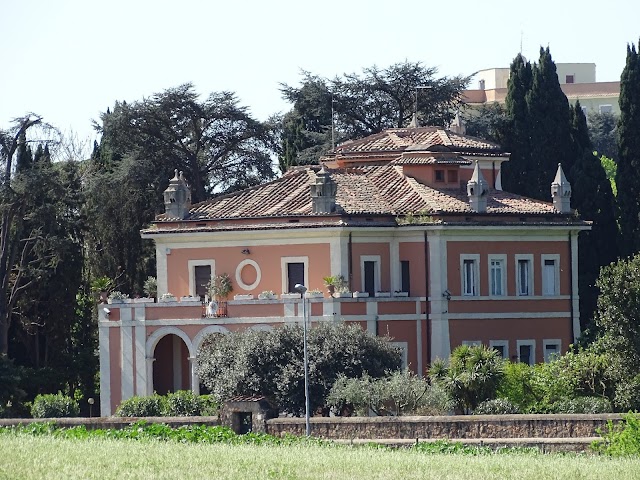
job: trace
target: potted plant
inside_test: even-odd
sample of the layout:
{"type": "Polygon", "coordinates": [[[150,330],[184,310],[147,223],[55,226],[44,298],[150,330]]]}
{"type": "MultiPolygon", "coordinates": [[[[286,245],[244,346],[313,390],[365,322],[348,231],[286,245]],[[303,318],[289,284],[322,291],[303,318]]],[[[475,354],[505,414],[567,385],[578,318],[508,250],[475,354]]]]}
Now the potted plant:
{"type": "Polygon", "coordinates": [[[354,291],[353,294],[353,298],[365,298],[369,297],[369,293],[368,292],[364,292],[354,291]]]}
{"type": "Polygon", "coordinates": [[[291,293],[282,293],[280,297],[282,299],[300,299],[302,294],[293,292],[291,293]]]}
{"type": "Polygon", "coordinates": [[[214,298],[218,300],[226,300],[228,296],[233,290],[232,282],[230,276],[226,273],[222,273],[224,274],[217,275],[212,278],[207,285],[207,291],[210,298],[214,298]]]}
{"type": "Polygon", "coordinates": [[[390,292],[378,291],[376,292],[375,293],[375,297],[381,298],[379,297],[385,298],[390,297],[390,292]]]}
{"type": "Polygon", "coordinates": [[[127,303],[128,298],[129,300],[129,295],[121,292],[119,291],[113,291],[109,294],[108,299],[108,303],[111,304],[120,304],[127,303]]]}
{"type": "Polygon", "coordinates": [[[168,292],[163,294],[159,297],[159,302],[164,302],[162,303],[171,302],[176,302],[177,300],[175,296],[172,293],[168,292]]]}
{"type": "Polygon", "coordinates": [[[318,289],[314,289],[312,290],[308,290],[305,295],[306,298],[323,298],[324,296],[322,291],[318,289]]]}
{"type": "Polygon", "coordinates": [[[98,295],[100,303],[107,303],[108,299],[108,295],[110,291],[113,287],[113,282],[109,277],[104,276],[94,279],[91,283],[91,289],[93,293],[98,295]]]}
{"type": "Polygon", "coordinates": [[[143,284],[143,291],[147,297],[154,298],[157,296],[157,278],[149,275],[143,284]]]}
{"type": "Polygon", "coordinates": [[[272,291],[263,291],[258,295],[258,299],[263,300],[273,300],[277,299],[277,295],[272,291]]]}
{"type": "Polygon", "coordinates": [[[332,276],[323,277],[324,283],[330,295],[333,295],[337,291],[342,291],[346,290],[347,286],[347,281],[343,275],[336,275],[332,276]]]}
{"type": "Polygon", "coordinates": [[[186,296],[181,296],[180,298],[180,302],[184,302],[199,303],[200,301],[200,296],[196,295],[197,296],[188,295],[186,296]]]}
{"type": "Polygon", "coordinates": [[[409,296],[409,292],[403,291],[394,291],[393,296],[396,297],[407,297],[409,296]]]}
{"type": "Polygon", "coordinates": [[[239,301],[253,300],[254,299],[254,295],[252,294],[237,294],[234,296],[234,300],[239,301]]]}

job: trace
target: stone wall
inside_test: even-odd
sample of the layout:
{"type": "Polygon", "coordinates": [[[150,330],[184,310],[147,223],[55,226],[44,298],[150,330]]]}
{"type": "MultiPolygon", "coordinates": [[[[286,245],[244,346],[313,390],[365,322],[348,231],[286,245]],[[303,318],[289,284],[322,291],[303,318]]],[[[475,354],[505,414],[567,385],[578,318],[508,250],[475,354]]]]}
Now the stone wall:
{"type": "Polygon", "coordinates": [[[0,426],[9,426],[26,425],[34,423],[52,423],[60,427],[67,428],[84,425],[88,430],[97,429],[122,429],[139,420],[145,421],[149,423],[163,423],[175,428],[184,425],[202,425],[215,426],[220,424],[218,417],[146,417],[142,418],[130,417],[105,417],[83,418],[61,418],[39,419],[28,418],[16,419],[0,419],[0,426]]]}
{"type": "MultiPolygon", "coordinates": [[[[568,415],[492,415],[421,417],[414,416],[398,417],[311,417],[311,435],[328,439],[470,439],[497,438],[581,438],[598,436],[597,429],[605,427],[609,419],[615,422],[622,420],[619,414],[580,415],[576,414],[568,415]]],[[[279,436],[286,434],[305,435],[305,418],[278,418],[266,421],[268,434],[279,436]]]]}

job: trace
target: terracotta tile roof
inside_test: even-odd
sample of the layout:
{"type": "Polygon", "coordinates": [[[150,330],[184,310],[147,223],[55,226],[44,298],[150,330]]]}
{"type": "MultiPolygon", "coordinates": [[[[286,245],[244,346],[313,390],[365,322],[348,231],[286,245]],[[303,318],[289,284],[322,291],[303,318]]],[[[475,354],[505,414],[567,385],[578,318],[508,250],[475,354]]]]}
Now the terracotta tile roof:
{"type": "MultiPolygon", "coordinates": [[[[417,180],[402,173],[402,166],[393,163],[381,166],[368,166],[328,170],[331,180],[337,184],[336,203],[336,212],[331,214],[313,214],[310,187],[318,167],[299,168],[274,181],[242,191],[215,198],[193,206],[188,221],[221,221],[220,225],[208,225],[208,229],[232,229],[255,228],[259,222],[261,228],[307,228],[339,225],[350,215],[388,215],[393,216],[419,212],[429,215],[472,214],[466,192],[462,189],[437,189],[421,183],[417,180]],[[283,217],[299,217],[300,224],[293,224],[276,220],[283,217]],[[225,220],[237,220],[227,224],[225,220]]],[[[551,203],[526,198],[506,192],[493,190],[489,193],[487,214],[510,215],[530,214],[534,215],[557,214],[551,203]]],[[[157,223],[176,222],[159,216],[157,223]]],[[[193,222],[186,222],[191,225],[176,228],[196,228],[193,222]]]]}
{"type": "Polygon", "coordinates": [[[466,165],[470,165],[473,161],[456,155],[443,155],[445,156],[428,155],[412,154],[405,152],[401,157],[393,161],[394,164],[399,165],[420,165],[443,164],[447,164],[451,165],[455,164],[466,165]]]}
{"type": "Polygon", "coordinates": [[[400,153],[406,151],[446,151],[460,153],[471,153],[479,155],[490,153],[503,153],[502,148],[497,144],[473,137],[458,134],[450,130],[446,130],[438,127],[419,127],[417,128],[408,128],[392,129],[357,140],[346,142],[337,146],[335,152],[337,157],[345,157],[356,156],[361,159],[363,153],[400,153]]]}

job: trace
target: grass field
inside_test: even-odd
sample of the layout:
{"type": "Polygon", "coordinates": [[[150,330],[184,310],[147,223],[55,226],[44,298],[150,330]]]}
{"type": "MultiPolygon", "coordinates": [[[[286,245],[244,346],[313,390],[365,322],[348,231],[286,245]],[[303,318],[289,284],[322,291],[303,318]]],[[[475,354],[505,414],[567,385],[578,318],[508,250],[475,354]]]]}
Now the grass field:
{"type": "Polygon", "coordinates": [[[546,478],[589,479],[613,478],[619,480],[640,478],[640,458],[613,458],[591,455],[502,454],[498,455],[427,454],[402,449],[394,451],[359,448],[300,445],[296,446],[207,445],[185,444],[170,442],[97,439],[81,440],[55,438],[50,436],[2,435],[0,439],[0,479],[251,479],[461,479],[542,479],[546,478]]]}

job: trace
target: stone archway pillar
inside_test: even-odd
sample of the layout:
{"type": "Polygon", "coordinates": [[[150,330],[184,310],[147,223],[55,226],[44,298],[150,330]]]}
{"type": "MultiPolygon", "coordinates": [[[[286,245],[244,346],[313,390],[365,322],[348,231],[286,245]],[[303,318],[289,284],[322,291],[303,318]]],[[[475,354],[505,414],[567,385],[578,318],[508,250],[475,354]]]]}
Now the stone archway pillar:
{"type": "Polygon", "coordinates": [[[153,364],[156,358],[152,357],[146,357],[147,380],[147,388],[146,395],[149,396],[153,395],[154,391],[153,378],[153,364]]]}
{"type": "Polygon", "coordinates": [[[189,361],[189,368],[191,375],[191,390],[195,395],[199,395],[200,391],[199,386],[199,378],[196,371],[197,362],[197,358],[193,356],[188,357],[189,361]]]}

